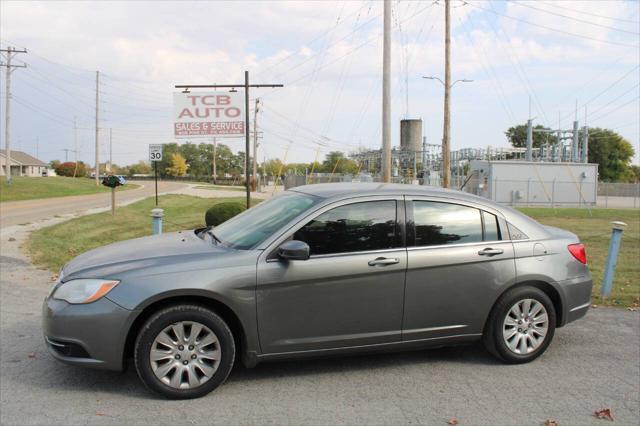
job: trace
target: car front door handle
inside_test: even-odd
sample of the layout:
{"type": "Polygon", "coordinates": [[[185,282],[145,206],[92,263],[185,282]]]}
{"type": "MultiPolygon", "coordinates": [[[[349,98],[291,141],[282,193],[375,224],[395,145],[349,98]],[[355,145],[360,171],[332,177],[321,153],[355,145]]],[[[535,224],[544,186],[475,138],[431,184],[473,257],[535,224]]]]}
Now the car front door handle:
{"type": "Polygon", "coordinates": [[[399,263],[399,259],[397,258],[390,258],[380,257],[375,259],[368,262],[369,267],[370,266],[385,266],[399,263]]]}
{"type": "Polygon", "coordinates": [[[485,249],[479,251],[478,254],[478,255],[487,256],[492,256],[502,254],[504,253],[504,250],[502,249],[485,248],[485,249]]]}

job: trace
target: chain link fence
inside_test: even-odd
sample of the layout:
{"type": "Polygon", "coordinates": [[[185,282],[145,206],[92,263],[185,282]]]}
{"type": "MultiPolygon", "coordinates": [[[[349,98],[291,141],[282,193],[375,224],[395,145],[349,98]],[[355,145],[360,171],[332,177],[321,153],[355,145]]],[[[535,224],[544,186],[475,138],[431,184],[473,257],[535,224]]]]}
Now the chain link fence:
{"type": "Polygon", "coordinates": [[[640,208],[640,183],[599,182],[597,192],[597,202],[598,206],[608,208],[640,208]]]}

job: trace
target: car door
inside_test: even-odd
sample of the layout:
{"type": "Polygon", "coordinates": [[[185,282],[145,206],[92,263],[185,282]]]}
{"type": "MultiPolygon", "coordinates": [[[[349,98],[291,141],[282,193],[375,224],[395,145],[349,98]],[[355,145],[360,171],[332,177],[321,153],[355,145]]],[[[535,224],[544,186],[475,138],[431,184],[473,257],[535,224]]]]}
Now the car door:
{"type": "Polygon", "coordinates": [[[496,211],[481,206],[417,197],[407,197],[407,231],[408,261],[403,331],[403,340],[429,339],[455,335],[481,334],[485,320],[497,296],[504,287],[515,282],[515,270],[513,244],[506,238],[502,240],[501,235],[507,235],[505,222],[496,211]]]}
{"type": "Polygon", "coordinates": [[[322,209],[300,223],[273,244],[258,261],[257,292],[258,327],[262,352],[266,354],[348,347],[400,341],[401,336],[404,283],[407,262],[404,244],[404,205],[402,197],[363,197],[333,204],[322,209]],[[289,239],[302,240],[310,246],[310,258],[306,260],[283,261],[274,255],[278,246],[289,239]]]}

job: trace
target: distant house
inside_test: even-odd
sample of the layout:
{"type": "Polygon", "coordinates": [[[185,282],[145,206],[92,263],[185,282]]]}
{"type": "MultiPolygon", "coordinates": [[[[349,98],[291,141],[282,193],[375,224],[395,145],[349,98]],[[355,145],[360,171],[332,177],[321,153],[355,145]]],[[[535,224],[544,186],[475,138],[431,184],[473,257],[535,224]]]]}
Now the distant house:
{"type": "MultiPolygon", "coordinates": [[[[12,176],[18,176],[39,177],[47,174],[47,164],[21,151],[17,151],[11,150],[11,161],[10,168],[12,176]]],[[[0,152],[0,176],[6,176],[7,172],[7,159],[6,152],[3,148],[0,152]]]]}

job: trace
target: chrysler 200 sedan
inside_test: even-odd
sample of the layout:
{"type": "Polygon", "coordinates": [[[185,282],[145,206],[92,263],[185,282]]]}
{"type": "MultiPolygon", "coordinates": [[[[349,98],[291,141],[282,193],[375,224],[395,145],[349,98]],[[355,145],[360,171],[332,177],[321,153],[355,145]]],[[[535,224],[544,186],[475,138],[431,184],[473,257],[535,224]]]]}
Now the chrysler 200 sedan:
{"type": "Polygon", "coordinates": [[[550,344],[556,329],[585,315],[590,304],[592,281],[587,267],[584,247],[573,233],[540,224],[517,211],[462,192],[406,185],[339,183],[297,187],[256,206],[218,226],[118,242],[83,254],[66,264],[44,303],[44,337],[52,356],[66,363],[121,371],[132,357],[141,381],[150,389],[168,398],[192,398],[204,395],[224,383],[237,358],[249,367],[266,360],[433,347],[482,340],[488,351],[506,363],[526,363],[540,356],[550,344]]]}

